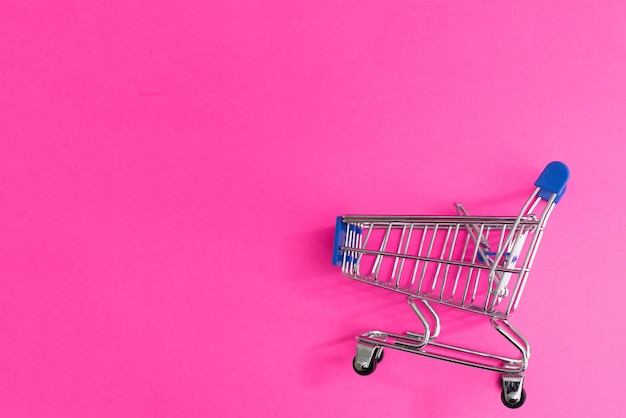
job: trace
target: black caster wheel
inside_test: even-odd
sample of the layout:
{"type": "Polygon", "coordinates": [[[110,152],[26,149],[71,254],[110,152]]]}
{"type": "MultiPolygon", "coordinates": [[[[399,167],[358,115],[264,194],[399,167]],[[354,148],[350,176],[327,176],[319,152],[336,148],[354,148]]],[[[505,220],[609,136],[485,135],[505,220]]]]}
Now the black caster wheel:
{"type": "Polygon", "coordinates": [[[372,359],[368,367],[362,367],[359,365],[357,365],[357,360],[356,355],[353,360],[353,368],[356,373],[362,376],[366,376],[371,374],[375,371],[377,363],[376,357],[372,358],[372,359]]]}
{"type": "Polygon", "coordinates": [[[510,402],[506,400],[504,389],[501,394],[501,399],[504,405],[509,408],[514,409],[521,407],[524,403],[526,399],[526,393],[524,389],[522,389],[520,400],[517,402],[510,402]]]}

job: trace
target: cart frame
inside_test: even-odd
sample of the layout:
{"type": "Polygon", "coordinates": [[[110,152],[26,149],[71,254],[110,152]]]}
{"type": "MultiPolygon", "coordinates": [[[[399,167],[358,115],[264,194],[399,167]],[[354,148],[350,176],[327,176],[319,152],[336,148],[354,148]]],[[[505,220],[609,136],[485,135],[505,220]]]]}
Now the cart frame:
{"type": "Polygon", "coordinates": [[[370,375],[382,359],[385,348],[416,354],[491,371],[502,374],[502,401],[507,407],[518,408],[525,402],[524,375],[530,356],[530,343],[508,320],[518,306],[535,258],[545,227],[554,208],[565,192],[569,174],[567,166],[559,161],[547,165],[535,183],[535,188],[516,217],[494,216],[470,216],[462,204],[454,204],[458,216],[406,216],[350,215],[337,217],[333,257],[333,264],[341,266],[343,275],[358,281],[406,295],[408,304],[417,316],[424,332],[410,332],[399,334],[375,330],[357,336],[357,348],[353,363],[354,370],[361,375],[370,375]],[[456,345],[442,343],[437,340],[441,331],[441,319],[432,304],[448,306],[468,312],[489,317],[491,326],[517,349],[518,355],[513,357],[456,345]]]}

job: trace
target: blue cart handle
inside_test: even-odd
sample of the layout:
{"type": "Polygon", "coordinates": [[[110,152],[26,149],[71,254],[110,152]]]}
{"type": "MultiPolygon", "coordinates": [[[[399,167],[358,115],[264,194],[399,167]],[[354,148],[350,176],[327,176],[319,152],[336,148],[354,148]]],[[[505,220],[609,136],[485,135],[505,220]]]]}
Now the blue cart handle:
{"type": "Polygon", "coordinates": [[[548,164],[543,171],[535,183],[535,186],[540,188],[539,197],[545,200],[549,200],[553,194],[557,195],[553,203],[558,203],[566,190],[566,185],[570,175],[568,167],[562,162],[555,161],[548,164]]]}

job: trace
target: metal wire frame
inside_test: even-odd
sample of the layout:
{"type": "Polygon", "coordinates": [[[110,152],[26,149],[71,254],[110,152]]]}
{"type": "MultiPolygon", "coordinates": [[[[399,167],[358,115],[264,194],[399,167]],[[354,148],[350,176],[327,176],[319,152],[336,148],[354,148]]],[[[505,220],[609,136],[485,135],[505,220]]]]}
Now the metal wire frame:
{"type": "Polygon", "coordinates": [[[342,219],[348,225],[343,253],[342,273],[347,277],[425,300],[506,320],[517,308],[535,257],[545,226],[554,206],[555,194],[549,199],[538,217],[532,214],[542,200],[538,195],[538,187],[523,206],[517,217],[493,217],[469,216],[461,204],[455,205],[460,216],[379,216],[347,215],[342,219]],[[371,268],[364,268],[365,258],[374,259],[371,268]],[[383,237],[374,237],[376,231],[384,231],[383,237]],[[410,262],[414,266],[408,274],[406,267],[410,262]],[[385,270],[381,267],[391,261],[392,265],[385,270]],[[399,237],[392,238],[393,231],[399,231],[399,237]],[[412,243],[416,240],[420,243],[416,249],[412,243]]]}

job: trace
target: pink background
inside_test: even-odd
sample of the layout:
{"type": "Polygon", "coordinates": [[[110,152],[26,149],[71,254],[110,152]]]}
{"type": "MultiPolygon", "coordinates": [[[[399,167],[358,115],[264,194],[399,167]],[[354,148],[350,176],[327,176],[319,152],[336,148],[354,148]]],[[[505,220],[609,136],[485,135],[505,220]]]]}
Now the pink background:
{"type": "MultiPolygon", "coordinates": [[[[104,1],[1,1],[0,9],[0,417],[271,417],[562,416],[619,416],[624,414],[624,233],[626,125],[626,6],[623,1],[296,1],[104,1]],[[334,216],[345,213],[449,214],[454,201],[462,201],[473,214],[515,214],[543,166],[552,159],[567,162],[572,173],[568,191],[552,217],[519,310],[511,320],[529,338],[533,350],[527,375],[528,401],[521,410],[508,410],[500,403],[498,375],[390,350],[374,375],[364,378],[352,372],[356,333],[376,327],[400,332],[416,327],[416,319],[401,296],[346,279],[330,263],[334,216]]],[[[455,342],[480,343],[485,320],[444,311],[444,328],[455,342]]]]}

